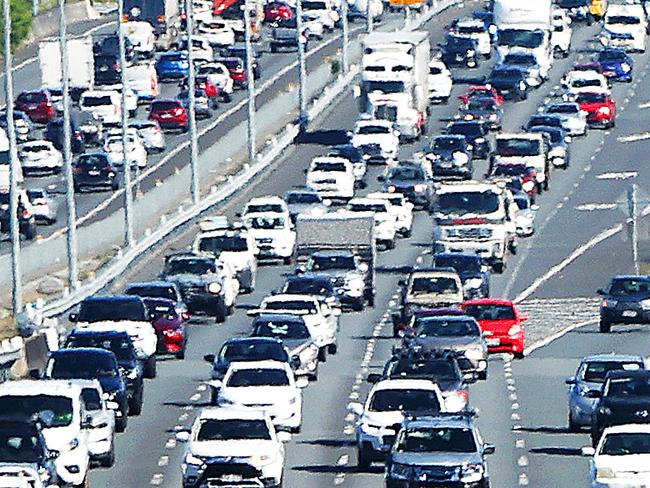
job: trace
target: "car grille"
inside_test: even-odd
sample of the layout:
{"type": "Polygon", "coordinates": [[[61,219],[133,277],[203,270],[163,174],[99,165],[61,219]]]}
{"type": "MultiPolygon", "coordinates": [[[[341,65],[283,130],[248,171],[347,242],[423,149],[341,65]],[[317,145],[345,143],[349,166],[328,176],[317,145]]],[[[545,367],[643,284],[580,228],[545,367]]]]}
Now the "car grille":
{"type": "MultiPolygon", "coordinates": [[[[419,480],[426,483],[435,482],[449,482],[457,481],[459,477],[459,468],[451,466],[428,466],[426,467],[416,468],[416,475],[419,480]]],[[[419,486],[428,486],[427,484],[421,485],[419,486]]],[[[435,486],[440,486],[436,484],[435,486]]]]}
{"type": "Polygon", "coordinates": [[[493,230],[488,228],[474,227],[469,227],[467,228],[463,228],[449,229],[448,236],[453,239],[476,241],[477,240],[487,240],[491,238],[493,234],[493,230]]]}

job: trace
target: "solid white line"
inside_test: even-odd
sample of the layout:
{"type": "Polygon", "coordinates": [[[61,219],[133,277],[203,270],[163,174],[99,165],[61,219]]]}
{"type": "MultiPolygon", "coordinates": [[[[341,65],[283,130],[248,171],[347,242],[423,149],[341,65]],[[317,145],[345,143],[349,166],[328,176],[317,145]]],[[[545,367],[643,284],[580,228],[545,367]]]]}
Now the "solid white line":
{"type": "Polygon", "coordinates": [[[528,347],[524,350],[524,354],[527,356],[539,349],[548,345],[567,334],[579,328],[597,323],[599,320],[594,318],[589,320],[570,325],[557,332],[554,334],[534,343],[528,347]]]}

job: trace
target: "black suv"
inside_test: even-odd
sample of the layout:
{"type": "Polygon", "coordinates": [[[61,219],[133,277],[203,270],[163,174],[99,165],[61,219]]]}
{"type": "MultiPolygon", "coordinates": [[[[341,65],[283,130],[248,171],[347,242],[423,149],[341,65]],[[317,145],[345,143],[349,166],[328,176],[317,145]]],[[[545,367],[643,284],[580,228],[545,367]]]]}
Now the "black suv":
{"type": "MultiPolygon", "coordinates": [[[[45,139],[51,142],[57,150],[63,150],[64,140],[64,131],[63,118],[58,118],[48,122],[45,133],[45,139]]],[[[79,154],[85,152],[85,140],[76,116],[73,115],[70,119],[70,133],[71,149],[74,154],[79,154]]]]}
{"type": "Polygon", "coordinates": [[[602,333],[609,333],[613,324],[622,323],[626,324],[639,323],[645,324],[650,323],[650,276],[615,276],[606,288],[597,290],[598,294],[602,296],[600,311],[600,323],[599,328],[602,333]]]}
{"type": "Polygon", "coordinates": [[[74,164],[74,174],[73,176],[75,192],[80,192],[84,189],[89,189],[108,188],[115,191],[119,188],[119,182],[117,174],[117,169],[113,166],[108,157],[105,153],[90,153],[81,155],[74,164]]]}
{"type": "Polygon", "coordinates": [[[487,81],[492,87],[496,88],[503,97],[507,100],[524,100],[528,98],[528,85],[525,78],[525,73],[521,70],[517,68],[512,68],[501,66],[496,66],[488,77],[487,81]]]}
{"type": "Polygon", "coordinates": [[[491,150],[488,138],[488,131],[484,123],[477,121],[455,121],[448,125],[446,129],[446,134],[457,135],[461,135],[465,137],[467,141],[472,147],[473,157],[477,159],[487,159],[491,150]]]}
{"type": "Polygon", "coordinates": [[[467,179],[471,179],[473,172],[473,152],[472,147],[463,135],[457,135],[448,134],[435,136],[425,150],[426,158],[430,162],[434,179],[448,179],[452,178],[467,179]]]}
{"type": "Polygon", "coordinates": [[[644,370],[627,371],[623,370],[608,371],[601,391],[592,391],[587,394],[590,398],[600,397],[594,409],[592,420],[591,436],[593,445],[596,446],[605,428],[616,425],[631,424],[645,424],[650,423],[650,371],[644,370]]]}
{"type": "Polygon", "coordinates": [[[458,65],[463,65],[469,68],[475,68],[479,66],[480,60],[480,55],[478,54],[476,41],[468,37],[454,35],[450,34],[447,37],[445,46],[441,46],[443,50],[442,59],[447,66],[458,65]]]}
{"type": "Polygon", "coordinates": [[[141,413],[143,402],[144,380],[142,364],[138,359],[132,340],[127,332],[115,331],[75,330],[67,337],[65,348],[99,348],[108,350],[114,353],[126,387],[130,414],[137,415],[141,413]]]}

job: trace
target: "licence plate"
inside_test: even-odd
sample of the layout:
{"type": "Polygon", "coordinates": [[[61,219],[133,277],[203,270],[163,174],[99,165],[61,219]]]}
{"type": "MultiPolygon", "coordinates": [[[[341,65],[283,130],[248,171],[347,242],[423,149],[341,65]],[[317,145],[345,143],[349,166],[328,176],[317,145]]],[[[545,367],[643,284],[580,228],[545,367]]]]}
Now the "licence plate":
{"type": "Polygon", "coordinates": [[[235,482],[240,481],[244,478],[243,477],[242,475],[232,474],[227,474],[229,475],[225,475],[222,477],[222,481],[229,482],[235,482]]]}
{"type": "Polygon", "coordinates": [[[625,317],[635,317],[637,316],[637,312],[633,310],[626,310],[622,312],[622,316],[625,317]]]}
{"type": "Polygon", "coordinates": [[[87,173],[91,176],[96,176],[100,175],[100,171],[96,170],[91,170],[87,173]]]}
{"type": "Polygon", "coordinates": [[[486,339],[486,344],[489,346],[496,346],[500,345],[500,339],[498,338],[490,338],[486,339]]]}

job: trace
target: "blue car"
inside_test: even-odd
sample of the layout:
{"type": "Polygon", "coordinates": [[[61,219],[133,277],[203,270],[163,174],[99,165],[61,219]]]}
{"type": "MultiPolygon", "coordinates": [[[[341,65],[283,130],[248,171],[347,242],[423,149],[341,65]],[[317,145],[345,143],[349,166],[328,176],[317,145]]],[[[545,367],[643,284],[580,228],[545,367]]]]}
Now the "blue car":
{"type": "Polygon", "coordinates": [[[161,81],[168,80],[184,79],[189,73],[189,62],[187,53],[183,52],[169,52],[161,54],[155,66],[158,77],[161,81]]]}
{"type": "Polygon", "coordinates": [[[624,51],[620,49],[607,48],[599,52],[596,58],[596,60],[601,67],[602,73],[610,80],[625,82],[631,82],[633,78],[633,70],[634,64],[632,58],[624,51]]]}
{"type": "Polygon", "coordinates": [[[487,266],[480,255],[471,253],[438,253],[433,256],[433,264],[435,268],[452,268],[457,272],[463,285],[464,299],[487,298],[490,294],[490,277],[487,266]]]}
{"type": "Polygon", "coordinates": [[[598,400],[598,395],[609,371],[620,370],[640,370],[645,369],[643,357],[634,355],[625,355],[603,354],[583,358],[574,376],[569,377],[565,382],[569,387],[568,391],[569,403],[568,427],[571,432],[576,432],[585,427],[590,427],[592,422],[592,414],[598,400]]]}

